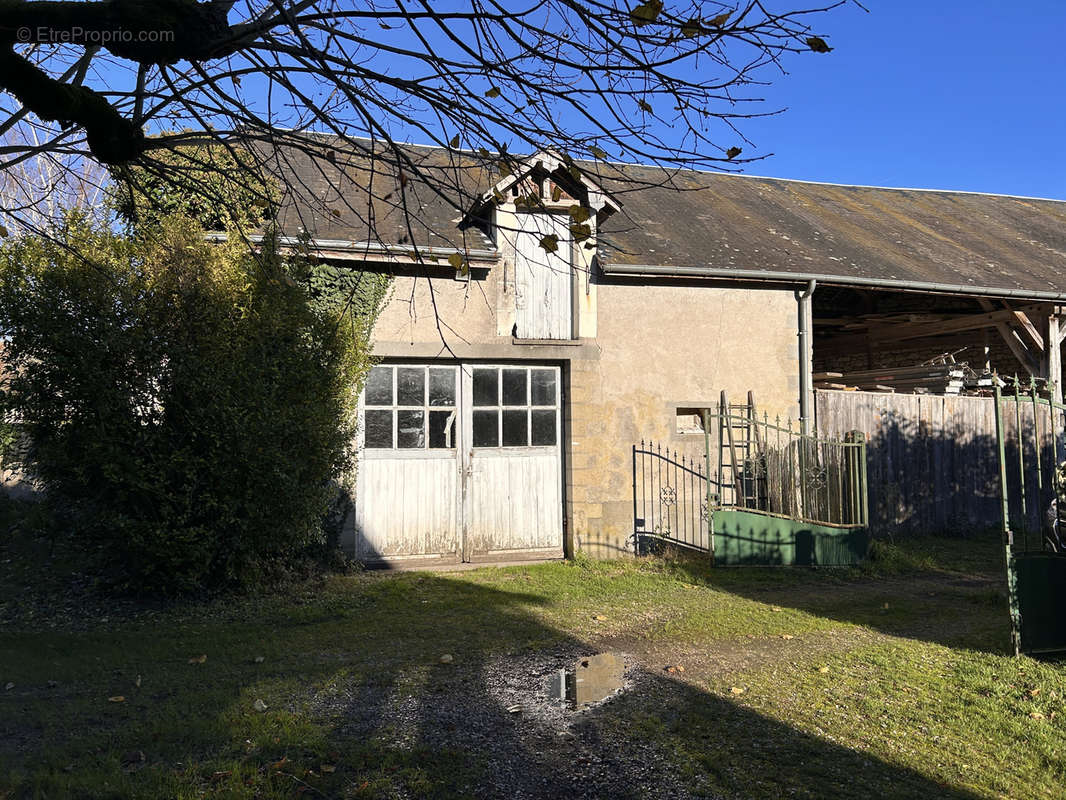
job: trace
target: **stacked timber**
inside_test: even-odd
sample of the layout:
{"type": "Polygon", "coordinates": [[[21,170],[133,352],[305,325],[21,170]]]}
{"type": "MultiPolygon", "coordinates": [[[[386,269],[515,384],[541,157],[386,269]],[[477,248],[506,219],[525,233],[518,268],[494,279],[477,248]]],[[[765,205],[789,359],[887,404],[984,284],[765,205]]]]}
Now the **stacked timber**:
{"type": "Polygon", "coordinates": [[[951,363],[844,372],[815,373],[814,378],[816,388],[909,393],[925,393],[947,395],[959,395],[965,390],[970,371],[964,364],[951,363]]]}

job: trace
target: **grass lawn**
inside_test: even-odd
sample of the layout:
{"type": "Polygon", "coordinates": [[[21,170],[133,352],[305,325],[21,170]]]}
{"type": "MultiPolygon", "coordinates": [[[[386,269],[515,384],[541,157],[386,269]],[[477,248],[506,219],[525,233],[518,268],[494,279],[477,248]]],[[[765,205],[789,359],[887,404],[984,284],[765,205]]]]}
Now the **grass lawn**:
{"type": "Polygon", "coordinates": [[[7,623],[0,635],[0,797],[63,797],[550,797],[1049,798],[1066,796],[1066,666],[1006,656],[1008,633],[997,541],[927,540],[880,548],[880,558],[866,570],[739,568],[711,570],[702,561],[674,558],[621,562],[569,562],[452,573],[360,574],[329,579],[280,594],[153,610],[122,608],[113,616],[72,612],[67,619],[39,621],[20,605],[17,580],[2,584],[7,623]],[[610,702],[581,712],[565,711],[547,700],[549,675],[578,657],[605,650],[623,652],[629,665],[627,689],[610,702]]]}

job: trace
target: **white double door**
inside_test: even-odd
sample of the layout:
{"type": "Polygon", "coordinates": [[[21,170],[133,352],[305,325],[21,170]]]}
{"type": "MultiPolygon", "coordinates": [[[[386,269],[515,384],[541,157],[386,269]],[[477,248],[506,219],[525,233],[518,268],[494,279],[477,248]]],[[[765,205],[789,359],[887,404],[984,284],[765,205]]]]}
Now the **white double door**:
{"type": "Polygon", "coordinates": [[[557,366],[529,364],[384,363],[372,369],[360,403],[360,448],[356,487],[354,529],[357,558],[364,561],[398,562],[429,559],[479,561],[562,556],[561,374],[557,366]]]}

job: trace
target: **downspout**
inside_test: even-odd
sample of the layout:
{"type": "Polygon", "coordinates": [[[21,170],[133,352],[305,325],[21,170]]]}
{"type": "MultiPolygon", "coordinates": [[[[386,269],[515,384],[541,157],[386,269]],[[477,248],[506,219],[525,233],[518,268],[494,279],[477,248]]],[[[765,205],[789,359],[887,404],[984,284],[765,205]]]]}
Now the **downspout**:
{"type": "Polygon", "coordinates": [[[811,428],[811,399],[813,379],[812,370],[811,340],[812,316],[812,296],[818,282],[813,279],[808,282],[806,290],[794,292],[798,305],[799,388],[800,425],[802,434],[809,435],[811,428]]]}

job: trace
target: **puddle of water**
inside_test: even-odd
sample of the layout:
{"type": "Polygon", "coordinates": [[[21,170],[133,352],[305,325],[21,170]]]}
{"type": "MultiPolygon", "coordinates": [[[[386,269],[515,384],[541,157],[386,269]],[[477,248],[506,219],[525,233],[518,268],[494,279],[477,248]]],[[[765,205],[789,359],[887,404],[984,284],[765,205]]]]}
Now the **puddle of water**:
{"type": "Polygon", "coordinates": [[[624,672],[624,660],[621,654],[608,652],[578,659],[573,667],[559,670],[552,678],[550,691],[553,698],[565,702],[575,708],[599,702],[617,691],[622,687],[624,672]]]}

